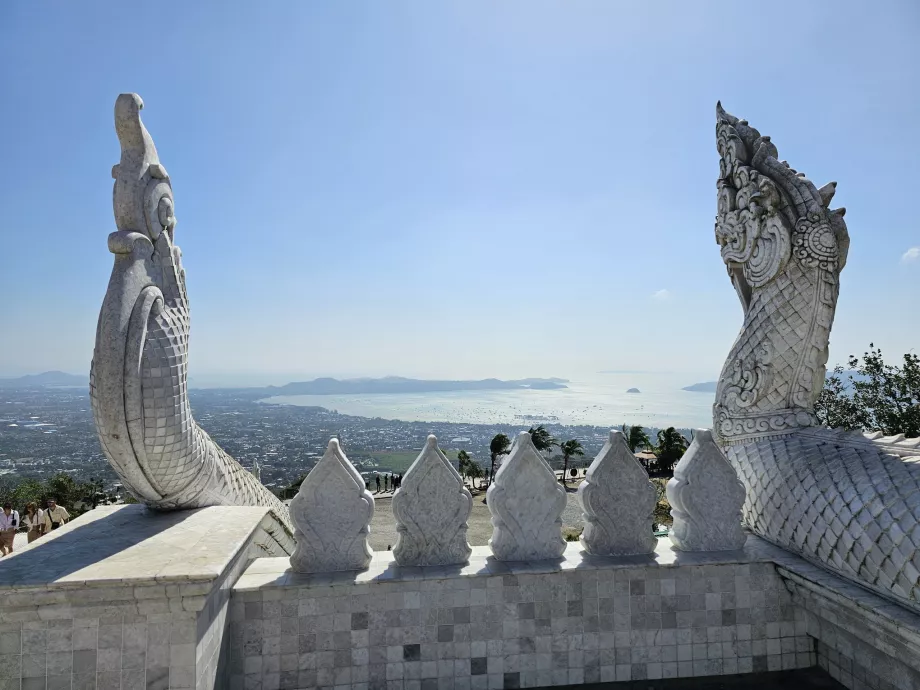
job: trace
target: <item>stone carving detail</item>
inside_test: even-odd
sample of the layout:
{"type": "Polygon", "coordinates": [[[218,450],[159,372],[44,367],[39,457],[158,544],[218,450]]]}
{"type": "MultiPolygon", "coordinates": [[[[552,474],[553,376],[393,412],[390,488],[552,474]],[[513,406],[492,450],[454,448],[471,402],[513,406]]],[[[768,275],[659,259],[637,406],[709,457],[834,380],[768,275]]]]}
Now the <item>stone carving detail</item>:
{"type": "MultiPolygon", "coordinates": [[[[263,505],[271,508],[285,530],[290,528],[287,510],[269,490],[210,439],[193,419],[187,396],[187,366],[190,315],[181,252],[174,242],[176,220],[170,179],[158,157],[156,148],[139,115],[144,103],[136,94],[121,94],[115,104],[115,125],[121,148],[121,161],[111,169],[114,180],[113,206],[117,230],[109,236],[108,245],[116,259],[99,317],[91,374],[90,393],[95,422],[102,449],[125,486],[144,503],[157,509],[191,508],[214,505],[263,505]]],[[[289,535],[277,535],[290,549],[294,545],[289,535]]]]}
{"type": "Polygon", "coordinates": [[[744,323],[722,371],[714,408],[714,434],[745,487],[744,522],[753,532],[901,603],[920,609],[920,462],[916,444],[909,447],[901,441],[815,428],[814,403],[823,386],[828,342],[849,245],[843,209],[829,209],[837,185],[833,182],[819,189],[777,157],[776,147],[756,130],[718,107],[716,132],[720,163],[716,236],[731,279],[744,309],[744,323]],[[769,352],[769,375],[760,380],[756,374],[759,353],[769,352]]]}
{"type": "Polygon", "coordinates": [[[580,486],[577,494],[585,518],[585,529],[580,539],[586,552],[596,555],[625,555],[650,553],[654,551],[657,541],[653,534],[653,518],[656,501],[656,491],[647,474],[629,448],[622,433],[618,431],[610,431],[609,438],[588,469],[585,481],[580,486]]]}
{"type": "Polygon", "coordinates": [[[308,474],[291,504],[291,516],[295,529],[296,548],[290,559],[292,568],[298,572],[309,573],[366,569],[370,562],[373,553],[368,542],[369,526],[375,507],[373,496],[366,490],[364,480],[342,451],[337,439],[331,439],[321,459],[308,474]]]}
{"type": "Polygon", "coordinates": [[[731,408],[740,409],[751,407],[761,398],[766,389],[770,385],[771,375],[770,361],[771,357],[771,351],[768,343],[763,343],[759,350],[745,360],[736,360],[733,367],[728,375],[725,390],[725,404],[731,408]]]}
{"type": "Polygon", "coordinates": [[[567,503],[566,493],[549,465],[534,446],[529,433],[521,432],[515,441],[507,459],[503,462],[487,492],[487,502],[492,515],[493,533],[490,544],[494,557],[502,561],[522,561],[560,558],[566,547],[561,532],[561,515],[567,503]]]}
{"type": "Polygon", "coordinates": [[[741,524],[741,511],[745,498],[745,490],[735,471],[713,440],[709,430],[696,430],[693,442],[675,468],[673,478],[669,480],[666,489],[669,502],[672,507],[673,526],[670,532],[671,541],[680,551],[711,551],[734,550],[742,548],[746,540],[741,524]]]}
{"type": "Polygon", "coordinates": [[[429,434],[425,447],[404,476],[402,483],[392,499],[392,507],[397,526],[397,541],[393,551],[396,562],[404,566],[428,566],[467,563],[471,550],[467,538],[467,523],[472,507],[472,498],[457,470],[437,446],[437,437],[429,434]]]}

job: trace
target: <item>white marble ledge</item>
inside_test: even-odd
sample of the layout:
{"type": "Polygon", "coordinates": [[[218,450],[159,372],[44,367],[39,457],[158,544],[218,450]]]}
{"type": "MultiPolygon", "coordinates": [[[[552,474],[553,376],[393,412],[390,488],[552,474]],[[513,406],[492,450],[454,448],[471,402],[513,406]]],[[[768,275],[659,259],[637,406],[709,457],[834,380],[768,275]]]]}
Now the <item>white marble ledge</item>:
{"type": "Polygon", "coordinates": [[[102,506],[85,514],[44,538],[0,561],[0,602],[13,593],[84,590],[99,587],[109,588],[125,586],[136,587],[143,597],[157,597],[161,591],[166,595],[197,596],[206,592],[251,541],[270,509],[259,507],[214,507],[166,513],[149,512],[143,505],[102,506]]]}
{"type": "Polygon", "coordinates": [[[489,547],[481,546],[473,547],[469,563],[464,565],[424,567],[401,567],[396,564],[391,552],[375,552],[368,570],[310,574],[293,573],[287,558],[259,558],[251,562],[234,587],[234,592],[253,592],[280,587],[317,587],[338,585],[423,580],[545,573],[573,570],[588,570],[655,567],[670,568],[703,565],[741,564],[772,561],[777,554],[786,552],[750,534],[742,550],[704,553],[681,552],[674,550],[668,538],[659,539],[654,553],[640,556],[592,556],[583,551],[580,542],[569,542],[561,559],[535,562],[502,562],[493,558],[489,547]]]}
{"type": "Polygon", "coordinates": [[[778,564],[777,571],[782,578],[824,600],[839,605],[844,609],[852,611],[861,619],[869,621],[912,644],[920,651],[920,615],[898,604],[893,603],[882,597],[859,586],[851,583],[805,561],[799,563],[786,563],[778,564]]]}

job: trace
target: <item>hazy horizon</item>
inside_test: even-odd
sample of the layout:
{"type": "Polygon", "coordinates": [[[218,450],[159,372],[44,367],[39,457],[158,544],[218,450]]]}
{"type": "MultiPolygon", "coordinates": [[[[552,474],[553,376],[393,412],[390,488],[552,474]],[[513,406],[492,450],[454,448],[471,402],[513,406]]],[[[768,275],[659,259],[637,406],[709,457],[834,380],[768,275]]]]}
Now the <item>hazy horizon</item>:
{"type": "MultiPolygon", "coordinates": [[[[677,380],[688,380],[684,385],[717,380],[717,373],[706,379],[705,374],[689,372],[634,370],[622,370],[614,372],[595,372],[591,374],[582,374],[573,379],[553,374],[515,377],[489,376],[455,379],[447,377],[415,377],[398,374],[387,374],[380,376],[338,372],[324,373],[287,372],[283,373],[247,372],[194,372],[189,375],[189,387],[251,387],[276,386],[293,382],[308,381],[321,378],[352,379],[398,377],[426,380],[472,380],[495,379],[506,380],[562,378],[571,381],[585,382],[594,378],[602,379],[611,375],[625,375],[634,374],[638,376],[656,375],[661,376],[672,376],[677,380]]],[[[89,372],[66,371],[56,367],[51,367],[43,370],[18,373],[0,372],[0,379],[4,379],[59,371],[66,374],[88,377],[89,372]]]]}
{"type": "Polygon", "coordinates": [[[912,193],[920,184],[920,144],[909,126],[920,119],[920,4],[906,0],[870,5],[857,1],[771,4],[772,25],[752,23],[749,7],[730,2],[661,4],[401,1],[355,8],[346,3],[188,3],[164,12],[163,7],[92,0],[82,3],[3,3],[0,11],[0,84],[9,107],[0,110],[4,147],[0,197],[4,211],[0,273],[0,371],[9,377],[53,369],[88,374],[98,314],[113,262],[105,238],[113,230],[111,166],[120,160],[112,113],[117,94],[134,90],[145,100],[144,119],[172,181],[192,315],[189,373],[194,385],[210,378],[275,381],[391,375],[432,379],[588,378],[610,368],[676,372],[692,383],[716,378],[741,324],[741,310],[713,238],[716,192],[715,102],[770,136],[780,156],[818,185],[838,181],[835,205],[846,206],[851,245],[832,334],[829,368],[875,343],[893,361],[920,343],[920,321],[912,317],[920,287],[920,233],[912,193]]]}

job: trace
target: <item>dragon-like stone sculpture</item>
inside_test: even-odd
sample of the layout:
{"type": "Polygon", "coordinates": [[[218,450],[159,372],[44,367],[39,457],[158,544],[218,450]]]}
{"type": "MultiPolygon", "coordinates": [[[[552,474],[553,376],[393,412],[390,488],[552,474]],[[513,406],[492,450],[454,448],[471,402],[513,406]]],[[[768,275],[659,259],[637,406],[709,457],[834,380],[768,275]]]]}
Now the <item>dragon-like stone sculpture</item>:
{"type": "Polygon", "coordinates": [[[288,511],[281,502],[248,471],[221,449],[193,419],[187,392],[187,365],[190,315],[181,252],[174,240],[176,222],[170,178],[158,158],[154,144],[139,115],[144,103],[137,94],[120,94],[115,104],[115,125],[121,148],[121,161],[113,167],[115,231],[108,237],[108,248],[115,256],[114,266],[100,313],[91,372],[90,397],[98,435],[105,454],[127,489],[148,506],[163,510],[221,505],[265,506],[271,508],[281,527],[274,536],[285,551],[293,549],[288,511]]]}
{"type": "Polygon", "coordinates": [[[920,440],[818,428],[813,407],[823,387],[830,334],[839,291],[839,278],[847,258],[849,239],[842,209],[829,209],[836,183],[819,188],[779,159],[775,145],[746,122],[725,112],[719,104],[716,130],[720,167],[715,237],[744,311],[744,323],[722,370],[713,411],[714,434],[747,489],[743,518],[748,527],[761,536],[903,604],[920,609],[920,440]]]}

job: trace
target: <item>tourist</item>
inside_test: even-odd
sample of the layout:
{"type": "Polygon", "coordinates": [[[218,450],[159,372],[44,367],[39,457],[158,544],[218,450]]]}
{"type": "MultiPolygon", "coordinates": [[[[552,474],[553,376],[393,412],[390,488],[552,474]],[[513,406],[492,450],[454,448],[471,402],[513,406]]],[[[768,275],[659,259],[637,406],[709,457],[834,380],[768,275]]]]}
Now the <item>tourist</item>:
{"type": "Polygon", "coordinates": [[[376,489],[376,493],[380,493],[381,485],[380,478],[379,474],[375,475],[376,489]]]}
{"type": "Polygon", "coordinates": [[[49,498],[47,502],[48,509],[45,513],[45,526],[44,533],[54,530],[66,523],[69,519],[69,514],[63,506],[58,506],[55,498],[49,498]]]}
{"type": "Polygon", "coordinates": [[[384,490],[385,492],[389,490],[389,479],[390,479],[389,475],[384,475],[384,490]]]}
{"type": "Polygon", "coordinates": [[[44,528],[44,511],[36,506],[36,502],[29,502],[26,507],[26,513],[23,517],[23,523],[27,529],[28,544],[39,538],[43,534],[44,528]]]}
{"type": "Polygon", "coordinates": [[[2,513],[0,513],[0,556],[4,556],[13,553],[14,539],[16,532],[20,525],[18,512],[12,509],[11,503],[6,503],[3,507],[2,513]]]}

